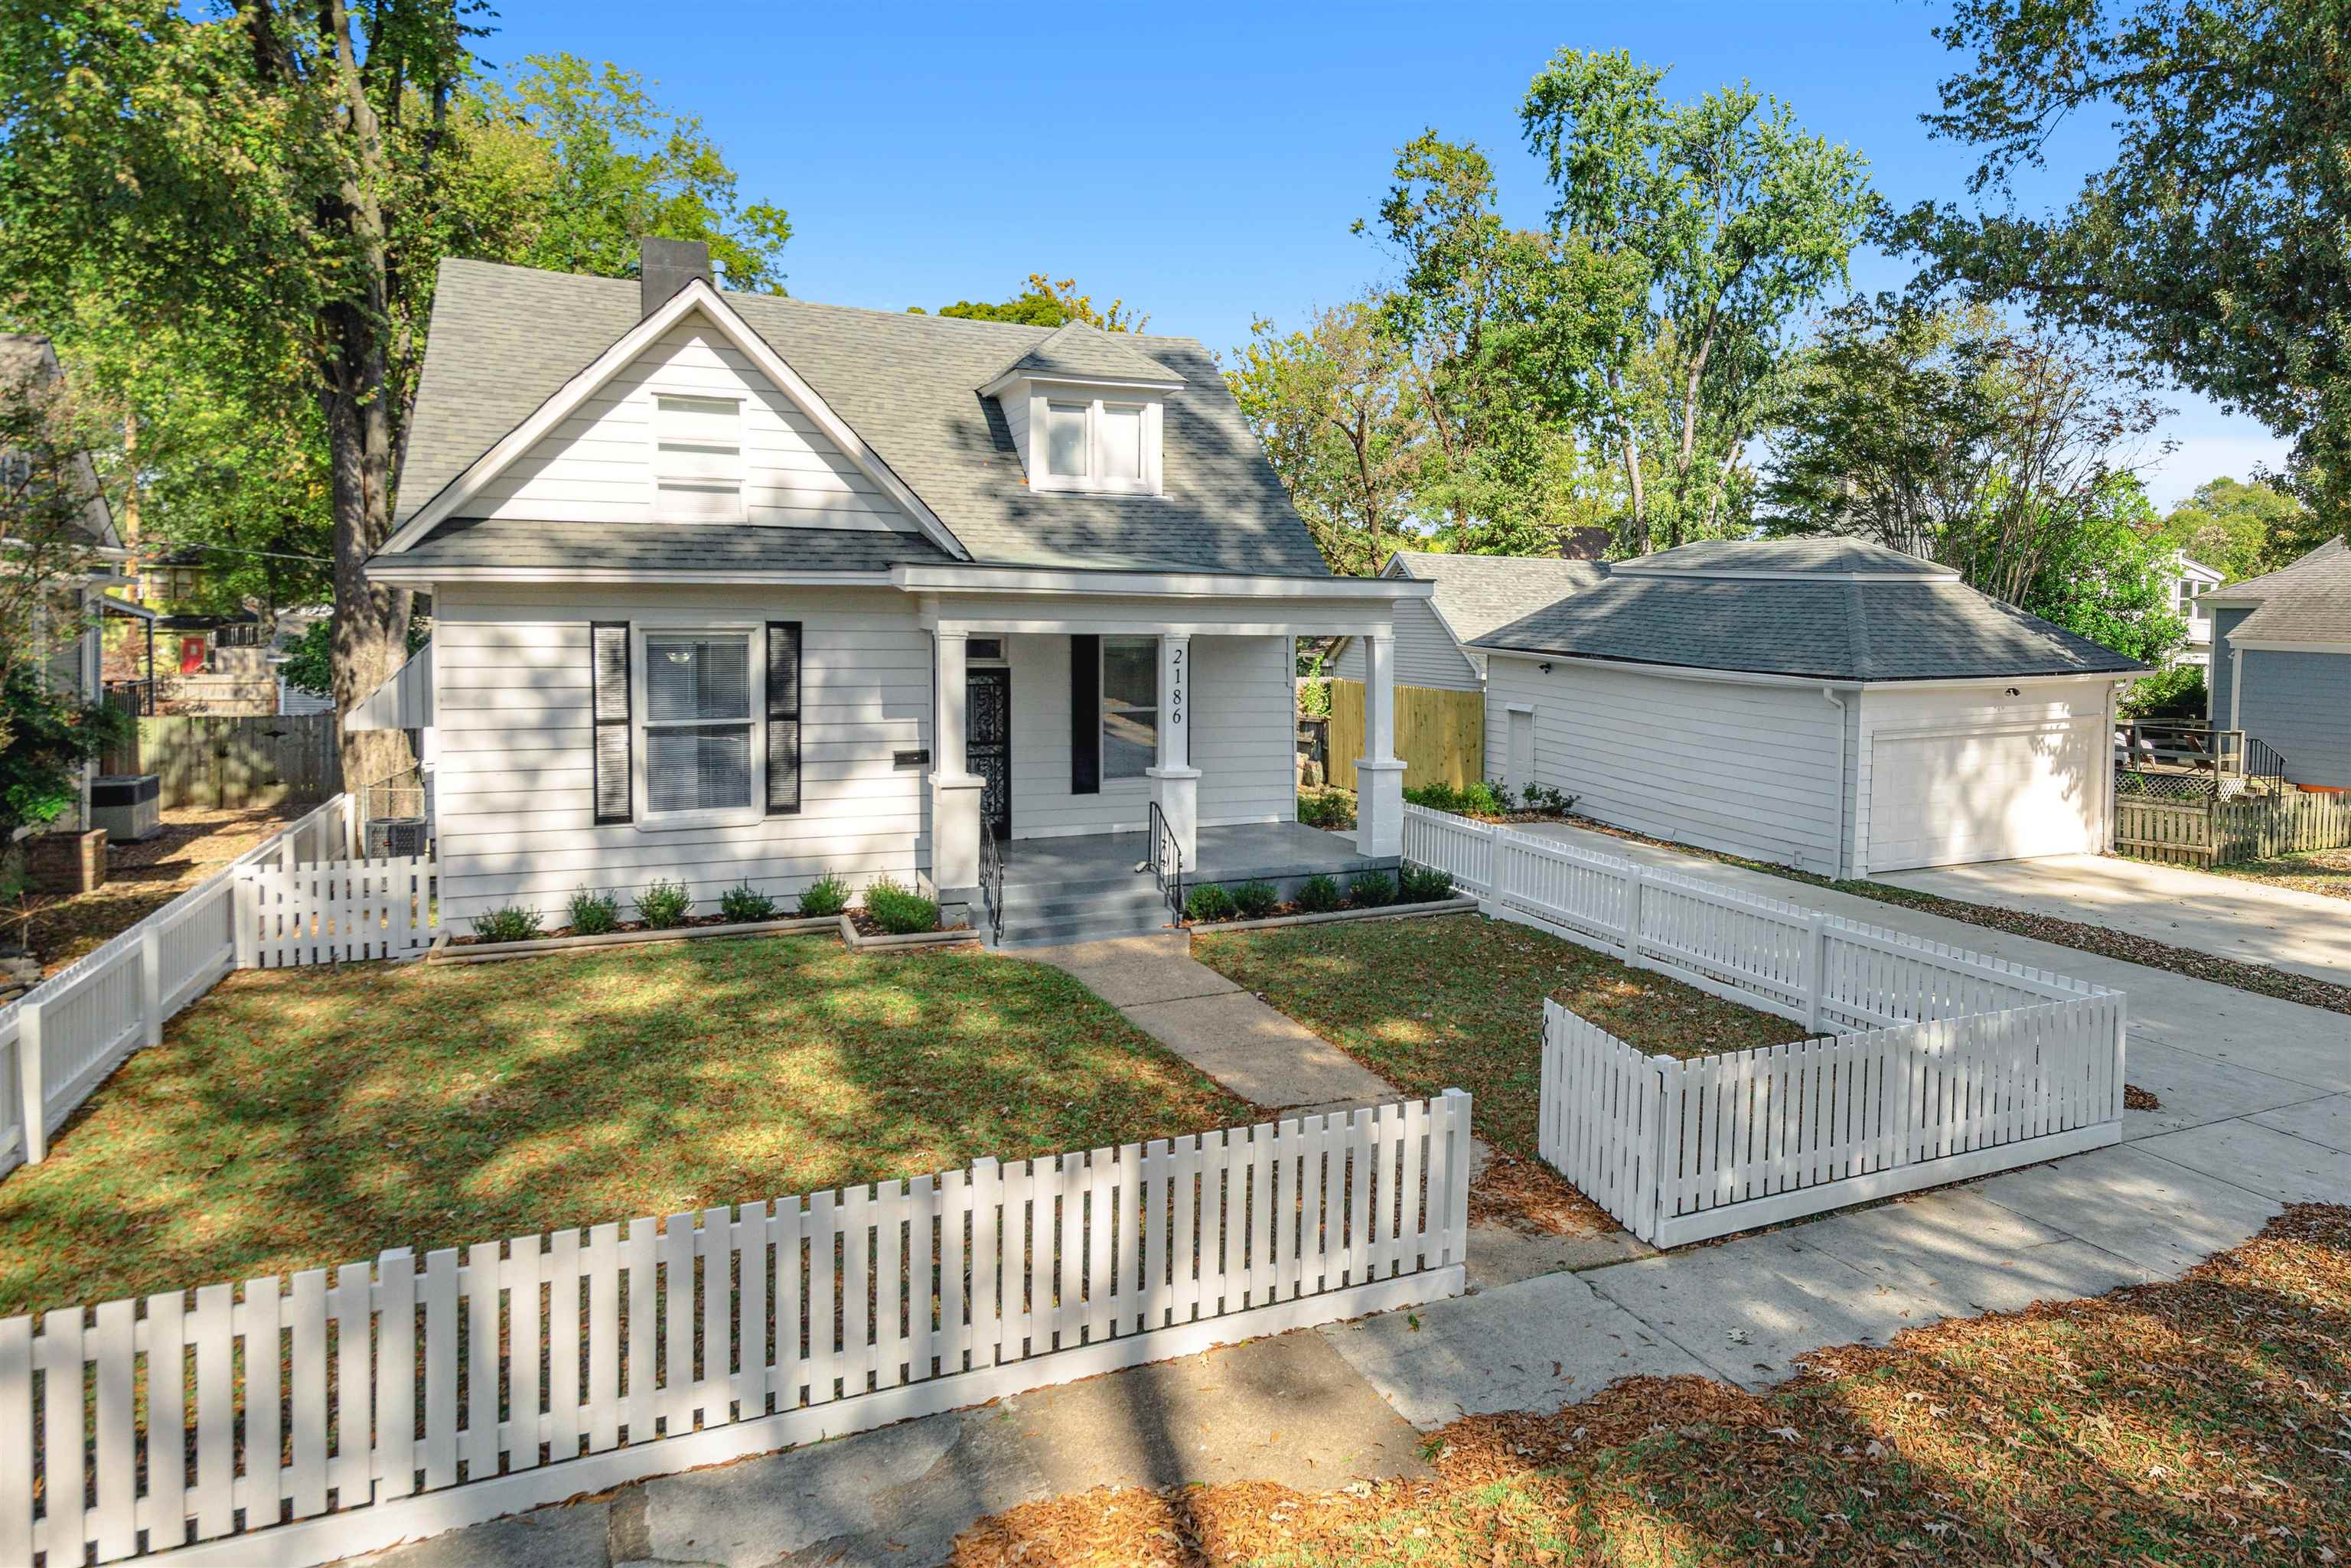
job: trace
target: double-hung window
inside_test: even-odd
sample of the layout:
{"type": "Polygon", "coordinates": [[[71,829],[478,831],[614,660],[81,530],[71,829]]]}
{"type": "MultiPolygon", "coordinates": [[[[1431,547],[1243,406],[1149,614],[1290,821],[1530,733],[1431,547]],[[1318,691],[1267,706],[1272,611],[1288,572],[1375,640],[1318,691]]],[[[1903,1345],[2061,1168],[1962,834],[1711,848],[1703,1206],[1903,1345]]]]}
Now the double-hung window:
{"type": "Polygon", "coordinates": [[[637,719],[641,738],[642,821],[654,821],[756,816],[759,813],[761,758],[755,741],[755,720],[761,712],[762,660],[756,656],[751,630],[670,630],[649,627],[641,632],[642,701],[637,719]]]}
{"type": "Polygon", "coordinates": [[[1102,776],[1106,779],[1140,779],[1155,761],[1159,704],[1158,679],[1158,639],[1149,636],[1106,636],[1102,639],[1102,776]]]}
{"type": "Polygon", "coordinates": [[[741,402],[738,399],[662,394],[653,397],[653,504],[655,518],[662,521],[739,520],[745,517],[741,402]]]}

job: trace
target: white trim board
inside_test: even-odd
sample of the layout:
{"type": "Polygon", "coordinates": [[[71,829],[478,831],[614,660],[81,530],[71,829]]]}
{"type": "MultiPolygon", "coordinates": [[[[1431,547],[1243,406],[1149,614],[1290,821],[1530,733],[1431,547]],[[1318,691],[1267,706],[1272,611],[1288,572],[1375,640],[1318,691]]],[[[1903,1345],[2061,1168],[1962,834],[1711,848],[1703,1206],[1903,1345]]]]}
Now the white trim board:
{"type": "Polygon", "coordinates": [[[704,279],[695,278],[623,335],[437,493],[383,544],[379,554],[398,555],[425,538],[588,399],[646,351],[660,337],[689,313],[699,312],[844,454],[860,471],[904,511],[932,542],[960,560],[972,559],[959,540],[880,456],[704,279]]]}

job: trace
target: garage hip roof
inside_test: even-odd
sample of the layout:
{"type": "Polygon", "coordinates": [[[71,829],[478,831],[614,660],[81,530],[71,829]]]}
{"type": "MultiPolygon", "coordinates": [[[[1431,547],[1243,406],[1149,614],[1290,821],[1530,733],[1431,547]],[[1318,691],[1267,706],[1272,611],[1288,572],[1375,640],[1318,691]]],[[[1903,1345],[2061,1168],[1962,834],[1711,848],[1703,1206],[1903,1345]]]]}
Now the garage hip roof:
{"type": "Polygon", "coordinates": [[[1587,660],[1783,675],[1855,683],[2143,673],[2147,665],[1968,587],[1947,567],[1862,541],[1839,538],[1705,542],[1614,565],[1606,581],[1568,596],[1474,641],[1479,648],[1587,660]]]}
{"type": "Polygon", "coordinates": [[[1398,550],[1391,556],[1385,575],[1434,582],[1433,604],[1458,639],[1468,643],[1515,622],[1570,594],[1583,591],[1607,580],[1610,568],[1598,561],[1398,550]]]}

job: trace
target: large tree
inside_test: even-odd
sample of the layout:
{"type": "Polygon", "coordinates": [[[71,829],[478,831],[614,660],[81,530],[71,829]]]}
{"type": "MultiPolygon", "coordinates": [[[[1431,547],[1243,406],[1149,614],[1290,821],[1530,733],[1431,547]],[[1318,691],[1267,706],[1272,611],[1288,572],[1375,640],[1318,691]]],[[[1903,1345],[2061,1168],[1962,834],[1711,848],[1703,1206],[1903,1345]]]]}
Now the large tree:
{"type": "Polygon", "coordinates": [[[2294,476],[2331,528],[2351,511],[2351,12],[2335,0],[1959,0],[1937,37],[1972,63],[1941,85],[1941,109],[1925,119],[1936,134],[1971,145],[1980,155],[1970,188],[1991,210],[1922,203],[1889,227],[1887,238],[1924,257],[1931,282],[1958,281],[1982,298],[2024,301],[2047,321],[2122,338],[2187,388],[2247,412],[2295,442],[2294,476]],[[2104,117],[2114,151],[2064,206],[2034,214],[2018,204],[2017,175],[2041,168],[2051,139],[2087,116],[2104,117]]]}
{"type": "Polygon", "coordinates": [[[2165,517],[2158,530],[2159,536],[2189,557],[2241,580],[2287,564],[2324,541],[2325,535],[2312,510],[2283,486],[2270,483],[2246,483],[2225,476],[2205,483],[2165,517]]]}
{"type": "Polygon", "coordinates": [[[1553,193],[1552,228],[1562,243],[1636,266],[1643,287],[1635,330],[1640,356],[1597,361],[1616,415],[1607,423],[1630,502],[1630,549],[1639,554],[1660,531],[1667,547],[1718,530],[1740,483],[1746,446],[1767,407],[1789,330],[1809,307],[1845,280],[1848,258],[1875,204],[1861,155],[1802,130],[1789,106],[1740,84],[1686,103],[1668,103],[1660,90],[1667,71],[1634,61],[1627,54],[1562,50],[1532,81],[1520,110],[1527,144],[1545,160],[1553,193]]]}
{"type": "MultiPolygon", "coordinates": [[[[1054,280],[1047,273],[1030,273],[1024,287],[1008,300],[995,303],[963,300],[940,308],[936,314],[946,317],[1057,328],[1072,321],[1115,332],[1142,332],[1150,319],[1126,308],[1123,298],[1113,298],[1107,308],[1096,308],[1091,296],[1077,293],[1074,277],[1054,280]]],[[[921,307],[909,307],[907,314],[926,314],[921,307]]]]}
{"type": "MultiPolygon", "coordinates": [[[[610,215],[593,205],[665,178],[708,199],[639,202],[618,224],[678,223],[742,243],[762,281],[787,231],[780,212],[734,204],[731,174],[675,165],[700,144],[688,123],[629,121],[628,78],[558,68],[502,96],[475,75],[473,7],[463,0],[326,0],[313,8],[282,8],[267,0],[188,6],[174,0],[78,0],[0,11],[0,227],[11,236],[0,261],[0,294],[12,315],[69,322],[89,295],[108,296],[124,329],[200,347],[204,363],[260,418],[283,414],[289,395],[315,417],[331,526],[335,698],[344,712],[395,670],[404,656],[412,595],[368,582],[363,562],[389,533],[397,469],[439,260],[450,253],[527,259],[548,253],[573,265],[615,267],[610,215]],[[594,146],[582,123],[614,119],[618,141],[657,136],[665,158],[632,165],[594,146]],[[595,198],[559,211],[552,203],[585,189],[595,198]]],[[[409,760],[398,731],[346,734],[343,773],[354,785],[395,771],[409,760]]]]}

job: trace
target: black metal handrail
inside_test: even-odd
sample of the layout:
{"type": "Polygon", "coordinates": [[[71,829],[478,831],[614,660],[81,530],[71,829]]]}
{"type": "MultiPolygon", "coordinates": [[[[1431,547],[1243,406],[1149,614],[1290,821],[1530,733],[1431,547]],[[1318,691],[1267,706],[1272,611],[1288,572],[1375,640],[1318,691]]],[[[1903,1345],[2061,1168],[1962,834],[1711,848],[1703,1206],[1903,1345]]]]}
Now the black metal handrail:
{"type": "Polygon", "coordinates": [[[1001,945],[1004,911],[1004,866],[1000,846],[991,828],[984,824],[981,831],[979,881],[985,915],[988,923],[991,943],[1001,945]]]}
{"type": "Polygon", "coordinates": [[[2282,756],[2260,738],[2247,737],[2243,747],[2243,768],[2247,777],[2266,780],[2272,793],[2283,792],[2285,778],[2285,763],[2282,756]]]}
{"type": "Polygon", "coordinates": [[[1147,865],[1154,874],[1159,888],[1179,921],[1185,909],[1183,886],[1184,870],[1181,848],[1157,801],[1149,802],[1147,865]]]}

